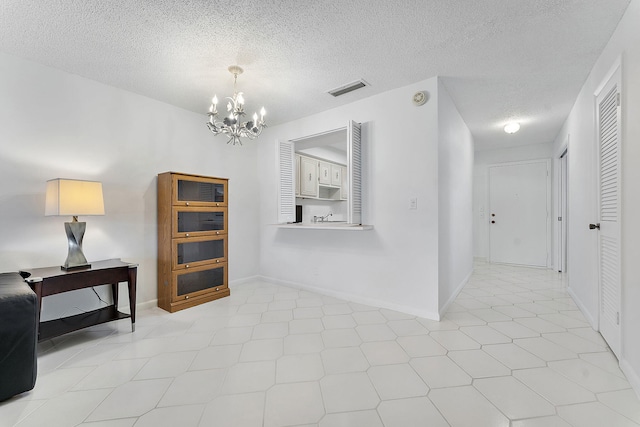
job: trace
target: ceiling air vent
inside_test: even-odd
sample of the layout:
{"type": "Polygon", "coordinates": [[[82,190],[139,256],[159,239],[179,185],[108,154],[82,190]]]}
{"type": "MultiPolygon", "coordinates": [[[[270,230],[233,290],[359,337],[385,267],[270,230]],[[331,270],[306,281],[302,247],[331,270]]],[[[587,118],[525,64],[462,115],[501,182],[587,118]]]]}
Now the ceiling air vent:
{"type": "Polygon", "coordinates": [[[335,97],[337,97],[369,85],[363,79],[357,81],[349,83],[340,87],[328,91],[328,93],[335,97]]]}

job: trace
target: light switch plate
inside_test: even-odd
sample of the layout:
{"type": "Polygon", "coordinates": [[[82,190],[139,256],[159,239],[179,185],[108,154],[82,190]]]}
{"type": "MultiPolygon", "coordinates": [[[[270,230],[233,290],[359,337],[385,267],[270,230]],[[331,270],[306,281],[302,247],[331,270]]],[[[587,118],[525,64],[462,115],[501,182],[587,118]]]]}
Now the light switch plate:
{"type": "Polygon", "coordinates": [[[417,210],[417,198],[410,198],[409,201],[409,209],[412,210],[417,210]]]}

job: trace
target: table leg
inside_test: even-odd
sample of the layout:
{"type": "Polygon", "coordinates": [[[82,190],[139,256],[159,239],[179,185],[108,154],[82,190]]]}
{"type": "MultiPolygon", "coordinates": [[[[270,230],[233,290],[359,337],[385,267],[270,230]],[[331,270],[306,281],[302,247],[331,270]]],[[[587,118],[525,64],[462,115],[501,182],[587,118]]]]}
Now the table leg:
{"type": "Polygon", "coordinates": [[[119,288],[118,290],[119,285],[118,283],[115,283],[111,284],[112,289],[113,303],[115,309],[117,310],[118,306],[118,304],[119,288]]]}
{"type": "Polygon", "coordinates": [[[37,314],[36,323],[38,326],[37,331],[38,329],[37,337],[39,342],[40,334],[40,328],[39,326],[41,314],[42,298],[42,280],[38,281],[33,283],[33,289],[36,294],[37,298],[37,314]]]}
{"type": "Polygon", "coordinates": [[[137,266],[130,266],[128,272],[128,285],[129,299],[131,319],[132,328],[132,332],[135,332],[135,321],[136,299],[136,290],[137,270],[137,266]]]}

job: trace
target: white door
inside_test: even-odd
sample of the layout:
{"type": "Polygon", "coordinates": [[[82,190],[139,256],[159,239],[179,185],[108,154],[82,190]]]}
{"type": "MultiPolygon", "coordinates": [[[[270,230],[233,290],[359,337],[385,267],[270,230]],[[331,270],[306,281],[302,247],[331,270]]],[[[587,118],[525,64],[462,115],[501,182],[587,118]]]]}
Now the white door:
{"type": "Polygon", "coordinates": [[[542,267],[548,267],[549,224],[549,176],[548,172],[550,164],[548,160],[496,165],[489,168],[490,211],[488,219],[490,223],[490,262],[542,267]]]}
{"type": "Polygon", "coordinates": [[[620,327],[621,271],[620,259],[621,255],[620,232],[620,139],[621,119],[619,86],[620,78],[620,68],[615,73],[596,94],[599,188],[599,236],[598,240],[599,270],[599,326],[600,332],[614,353],[619,356],[620,350],[620,327]]]}

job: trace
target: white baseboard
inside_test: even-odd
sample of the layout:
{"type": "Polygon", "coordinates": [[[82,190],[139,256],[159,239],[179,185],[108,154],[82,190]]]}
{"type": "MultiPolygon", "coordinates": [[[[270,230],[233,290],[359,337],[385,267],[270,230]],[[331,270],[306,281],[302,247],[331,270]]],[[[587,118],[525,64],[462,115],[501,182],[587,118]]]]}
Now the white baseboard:
{"type": "Polygon", "coordinates": [[[229,282],[229,287],[231,287],[249,282],[261,279],[261,276],[255,275],[253,276],[252,276],[240,279],[237,279],[229,282]]]}
{"type": "MultiPolygon", "coordinates": [[[[136,304],[136,311],[149,309],[157,307],[158,299],[153,299],[148,301],[142,302],[136,304]]],[[[261,278],[258,276],[252,276],[250,277],[244,278],[232,281],[229,283],[229,287],[231,287],[252,281],[261,278]]],[[[118,309],[127,313],[129,312],[129,307],[128,298],[122,298],[119,302],[118,309]]]]}
{"type": "Polygon", "coordinates": [[[412,307],[396,304],[373,298],[369,298],[343,292],[336,291],[299,283],[286,281],[264,276],[257,276],[254,278],[271,283],[308,291],[360,304],[397,311],[419,317],[437,321],[440,319],[439,314],[425,310],[420,310],[412,307]]]}
{"type": "Polygon", "coordinates": [[[471,277],[473,273],[473,267],[471,270],[458,286],[457,286],[455,290],[449,298],[445,303],[440,309],[438,321],[442,318],[446,312],[448,308],[455,300],[461,291],[468,282],[471,277]]]}
{"type": "Polygon", "coordinates": [[[137,304],[136,305],[136,310],[144,310],[153,308],[157,307],[157,304],[158,300],[156,299],[152,299],[154,300],[147,301],[137,304]]]}
{"type": "Polygon", "coordinates": [[[586,308],[586,307],[582,302],[572,290],[571,288],[568,288],[567,291],[582,313],[590,324],[593,329],[597,331],[599,330],[598,324],[596,320],[586,308]]]}
{"type": "Polygon", "coordinates": [[[640,376],[630,364],[626,359],[622,358],[620,360],[620,367],[639,399],[640,397],[640,376]]]}
{"type": "MultiPolygon", "coordinates": [[[[157,307],[157,299],[153,299],[145,302],[136,303],[136,312],[138,311],[145,310],[157,307]]],[[[118,310],[129,314],[129,305],[128,298],[121,298],[118,305],[118,310]]]]}

